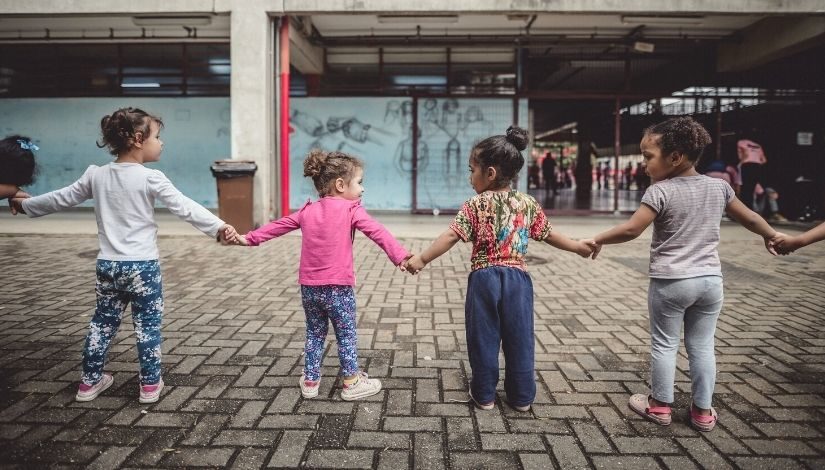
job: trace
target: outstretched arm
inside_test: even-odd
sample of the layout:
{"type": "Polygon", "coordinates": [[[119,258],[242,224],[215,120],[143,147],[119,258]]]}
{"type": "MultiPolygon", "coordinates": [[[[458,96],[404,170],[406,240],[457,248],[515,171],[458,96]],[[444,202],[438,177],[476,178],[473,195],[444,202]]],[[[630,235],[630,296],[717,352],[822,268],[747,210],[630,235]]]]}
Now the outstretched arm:
{"type": "Polygon", "coordinates": [[[783,234],[779,234],[771,240],[776,247],[778,252],[782,254],[787,254],[801,248],[820,241],[825,240],[825,222],[805,232],[795,236],[788,236],[783,234]]]}
{"type": "Polygon", "coordinates": [[[654,220],[657,214],[653,209],[645,204],[642,204],[628,221],[614,227],[596,236],[593,240],[598,244],[616,244],[626,242],[637,238],[654,220]]]}
{"type": "Polygon", "coordinates": [[[554,247],[559,249],[575,253],[585,258],[591,255],[593,251],[592,247],[582,240],[574,240],[556,231],[551,231],[544,240],[545,242],[554,247]]]}
{"type": "Polygon", "coordinates": [[[69,186],[35,197],[20,200],[20,209],[31,217],[38,217],[50,214],[68,208],[73,207],[91,198],[92,194],[91,180],[94,167],[89,167],[83,175],[79,179],[69,186]]]}
{"type": "Polygon", "coordinates": [[[635,239],[653,222],[657,214],[651,207],[645,204],[641,204],[639,208],[631,217],[627,222],[623,223],[597,235],[594,238],[581,241],[592,249],[592,258],[596,259],[600,251],[603,244],[614,244],[621,243],[635,239]]]}
{"type": "Polygon", "coordinates": [[[370,216],[361,205],[354,208],[355,212],[353,215],[353,226],[360,231],[381,248],[388,256],[395,266],[399,266],[405,259],[409,258],[410,254],[395,238],[384,226],[370,216]]]}
{"type": "Polygon", "coordinates": [[[773,255],[777,254],[770,240],[778,234],[760,215],[750,209],[737,198],[733,198],[727,206],[728,214],[735,220],[748,230],[763,237],[766,248],[773,255]]]}
{"type": "Polygon", "coordinates": [[[447,229],[426,249],[420,254],[414,256],[408,260],[405,266],[410,273],[415,274],[432,261],[450,250],[460,239],[457,233],[451,229],[447,229]]]}

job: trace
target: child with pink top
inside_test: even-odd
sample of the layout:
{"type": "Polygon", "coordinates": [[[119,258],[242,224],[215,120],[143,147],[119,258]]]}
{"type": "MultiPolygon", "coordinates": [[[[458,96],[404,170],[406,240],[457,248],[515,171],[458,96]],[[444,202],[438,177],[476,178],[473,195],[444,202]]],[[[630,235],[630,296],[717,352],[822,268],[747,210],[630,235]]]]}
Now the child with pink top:
{"type": "Polygon", "coordinates": [[[338,352],[343,382],[342,399],[349,401],[363,398],[377,394],[383,386],[378,379],[371,379],[358,367],[356,319],[356,305],[353,287],[355,283],[352,246],[355,228],[359,230],[383,249],[394,265],[399,266],[411,255],[382,225],[370,217],[359,201],[363,193],[363,163],[356,158],[341,152],[327,152],[315,150],[304,160],[304,176],[311,177],[320,197],[319,201],[309,202],[296,212],[248,233],[229,239],[237,244],[254,246],[297,229],[302,229],[302,244],[299,271],[299,281],[306,321],[305,366],[299,385],[304,398],[317,397],[320,383],[320,367],[329,320],[332,322],[338,344],[338,352]]]}

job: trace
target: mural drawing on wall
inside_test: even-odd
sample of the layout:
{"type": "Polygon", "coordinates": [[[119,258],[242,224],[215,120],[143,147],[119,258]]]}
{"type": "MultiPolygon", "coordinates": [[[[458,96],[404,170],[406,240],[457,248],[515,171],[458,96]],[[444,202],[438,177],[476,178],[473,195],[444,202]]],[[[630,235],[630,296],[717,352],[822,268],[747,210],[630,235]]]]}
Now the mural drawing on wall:
{"type": "Polygon", "coordinates": [[[291,178],[290,205],[294,208],[300,207],[308,199],[317,199],[317,194],[309,180],[303,177],[303,159],[311,149],[335,150],[354,155],[365,162],[365,186],[364,203],[368,208],[381,209],[411,209],[411,179],[409,174],[412,167],[411,133],[412,123],[412,101],[380,98],[297,98],[292,100],[290,123],[294,130],[290,143],[290,174],[291,178]]]}

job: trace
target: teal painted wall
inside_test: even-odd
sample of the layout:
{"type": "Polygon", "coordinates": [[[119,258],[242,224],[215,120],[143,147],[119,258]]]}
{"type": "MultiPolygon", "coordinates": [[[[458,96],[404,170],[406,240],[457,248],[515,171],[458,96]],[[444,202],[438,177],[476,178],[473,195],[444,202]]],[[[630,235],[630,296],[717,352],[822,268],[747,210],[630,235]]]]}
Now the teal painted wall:
{"type": "MultiPolygon", "coordinates": [[[[102,165],[112,161],[113,157],[94,143],[100,138],[100,119],[118,108],[128,106],[137,107],[160,117],[166,126],[161,132],[164,148],[160,161],[146,166],[163,171],[178,189],[197,202],[209,208],[217,208],[216,184],[208,168],[213,161],[230,157],[230,102],[228,97],[208,98],[54,98],[0,99],[0,135],[20,134],[29,136],[41,149],[35,153],[40,172],[34,184],[25,189],[33,194],[40,194],[69,185],[79,178],[89,165],[102,165]]],[[[93,205],[90,200],[84,206],[93,205]]]]}

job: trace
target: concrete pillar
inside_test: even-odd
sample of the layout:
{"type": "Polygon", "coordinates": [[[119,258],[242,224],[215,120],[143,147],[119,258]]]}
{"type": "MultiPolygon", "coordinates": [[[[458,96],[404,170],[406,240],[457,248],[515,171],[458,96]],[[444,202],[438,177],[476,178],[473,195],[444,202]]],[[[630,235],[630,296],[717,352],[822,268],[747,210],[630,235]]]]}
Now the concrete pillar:
{"type": "Polygon", "coordinates": [[[231,145],[232,159],[253,160],[259,165],[254,181],[254,210],[253,217],[256,224],[262,224],[272,219],[276,213],[276,180],[275,137],[274,52],[274,25],[266,10],[255,2],[244,3],[236,2],[231,14],[231,83],[230,87],[231,105],[231,145]]]}

